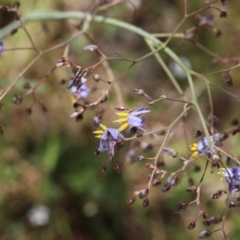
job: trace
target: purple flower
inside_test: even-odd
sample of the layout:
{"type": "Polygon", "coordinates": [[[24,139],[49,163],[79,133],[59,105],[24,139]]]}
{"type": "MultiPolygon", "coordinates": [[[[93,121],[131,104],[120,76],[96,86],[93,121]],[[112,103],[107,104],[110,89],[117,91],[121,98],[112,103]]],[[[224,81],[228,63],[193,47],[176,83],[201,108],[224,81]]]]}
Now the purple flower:
{"type": "Polygon", "coordinates": [[[226,180],[228,184],[229,190],[231,192],[238,192],[240,189],[240,167],[234,166],[236,167],[230,168],[222,168],[221,167],[220,172],[226,180]]]}
{"type": "MultiPolygon", "coordinates": [[[[205,156],[209,155],[211,151],[206,149],[209,147],[207,137],[203,137],[198,143],[195,143],[190,146],[190,150],[193,151],[191,157],[196,157],[202,154],[205,156]]],[[[210,140],[213,145],[219,146],[220,142],[224,140],[224,134],[220,133],[213,134],[215,135],[210,136],[210,140]]]]}
{"type": "Polygon", "coordinates": [[[71,89],[72,94],[74,95],[76,99],[86,99],[91,91],[91,89],[86,86],[87,85],[83,83],[80,87],[78,86],[72,86],[71,89]]]}
{"type": "Polygon", "coordinates": [[[0,57],[2,53],[4,48],[3,46],[3,42],[4,41],[0,40],[0,57]]]}
{"type": "Polygon", "coordinates": [[[100,125],[103,130],[98,130],[92,133],[98,134],[95,136],[98,138],[100,138],[100,142],[99,147],[97,150],[98,152],[102,152],[107,151],[109,156],[114,156],[114,148],[117,143],[120,143],[124,141],[125,139],[123,135],[116,129],[112,128],[108,128],[105,126],[101,124],[100,125]]]}
{"type": "Polygon", "coordinates": [[[144,123],[145,122],[143,118],[140,117],[141,114],[149,113],[151,111],[144,108],[140,108],[138,109],[133,111],[129,113],[125,112],[119,112],[115,113],[118,114],[121,118],[113,122],[117,122],[122,123],[124,124],[117,130],[121,131],[125,129],[129,126],[135,127],[142,130],[144,132],[146,132],[146,130],[142,128],[142,127],[144,123]]]}

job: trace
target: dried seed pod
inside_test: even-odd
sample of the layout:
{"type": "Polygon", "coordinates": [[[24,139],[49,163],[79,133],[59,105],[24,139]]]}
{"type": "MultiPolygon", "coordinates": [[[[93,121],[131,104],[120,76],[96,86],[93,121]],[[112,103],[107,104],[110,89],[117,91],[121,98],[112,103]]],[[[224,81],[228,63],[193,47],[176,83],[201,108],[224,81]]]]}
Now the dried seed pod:
{"type": "Polygon", "coordinates": [[[211,235],[211,231],[209,230],[203,230],[198,236],[199,239],[206,239],[210,237],[211,235]]]}
{"type": "Polygon", "coordinates": [[[100,76],[97,74],[95,74],[91,77],[97,82],[100,80],[100,76]]]}

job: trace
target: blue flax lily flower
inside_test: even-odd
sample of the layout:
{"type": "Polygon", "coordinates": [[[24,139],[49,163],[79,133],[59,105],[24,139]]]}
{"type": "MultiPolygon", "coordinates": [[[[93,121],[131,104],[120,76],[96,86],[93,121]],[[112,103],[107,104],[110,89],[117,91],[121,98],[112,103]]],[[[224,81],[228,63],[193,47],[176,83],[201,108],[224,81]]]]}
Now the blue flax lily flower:
{"type": "Polygon", "coordinates": [[[144,108],[140,108],[138,109],[133,111],[129,113],[125,112],[117,112],[116,114],[120,116],[121,118],[113,122],[117,122],[122,123],[124,124],[117,130],[121,131],[125,129],[129,126],[135,127],[142,130],[144,132],[146,132],[146,130],[142,128],[142,127],[144,123],[145,122],[143,118],[140,118],[141,113],[142,114],[148,113],[151,111],[144,108]]]}
{"type": "Polygon", "coordinates": [[[91,91],[91,89],[86,86],[87,85],[83,83],[80,87],[78,86],[73,86],[71,87],[71,91],[75,98],[78,99],[86,99],[91,91]]]}
{"type": "MultiPolygon", "coordinates": [[[[209,147],[207,137],[203,137],[198,143],[195,143],[190,146],[190,150],[193,152],[191,156],[192,157],[196,157],[200,155],[201,154],[205,155],[203,156],[208,156],[210,154],[210,150],[205,150],[209,147]]],[[[213,134],[215,135],[210,136],[210,140],[213,145],[219,146],[221,139],[222,141],[223,135],[224,134],[219,133],[213,134]]]]}
{"type": "Polygon", "coordinates": [[[100,125],[103,130],[99,130],[92,132],[98,135],[94,136],[97,138],[100,138],[100,142],[99,147],[97,150],[100,152],[102,152],[107,151],[109,156],[114,156],[114,148],[117,143],[120,143],[124,141],[125,140],[124,136],[120,133],[119,134],[119,130],[112,128],[108,128],[105,126],[101,124],[100,125]]]}
{"type": "Polygon", "coordinates": [[[219,173],[223,175],[223,176],[226,180],[228,184],[229,191],[232,193],[234,192],[238,192],[240,189],[240,167],[234,166],[236,167],[230,168],[221,168],[219,172],[219,173]]]}

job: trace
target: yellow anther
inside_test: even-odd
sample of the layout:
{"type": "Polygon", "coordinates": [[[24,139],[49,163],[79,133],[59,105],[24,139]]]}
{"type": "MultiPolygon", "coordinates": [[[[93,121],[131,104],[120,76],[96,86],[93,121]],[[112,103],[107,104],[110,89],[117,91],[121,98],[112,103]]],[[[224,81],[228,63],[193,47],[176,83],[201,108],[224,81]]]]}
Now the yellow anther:
{"type": "Polygon", "coordinates": [[[123,124],[118,130],[120,132],[128,127],[130,125],[127,123],[123,124]]]}
{"type": "Polygon", "coordinates": [[[115,113],[121,117],[128,117],[129,115],[129,113],[125,112],[117,112],[115,113]]]}

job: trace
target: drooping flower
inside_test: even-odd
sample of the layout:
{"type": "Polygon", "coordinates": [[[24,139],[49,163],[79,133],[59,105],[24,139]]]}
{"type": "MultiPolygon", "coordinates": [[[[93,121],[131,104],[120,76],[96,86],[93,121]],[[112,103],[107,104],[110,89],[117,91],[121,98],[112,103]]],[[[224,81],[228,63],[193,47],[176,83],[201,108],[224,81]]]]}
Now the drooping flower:
{"type": "Polygon", "coordinates": [[[235,167],[229,168],[221,168],[219,172],[219,173],[223,175],[223,176],[226,180],[228,184],[229,191],[232,192],[238,192],[240,189],[240,167],[236,166],[235,167]]]}
{"type": "MultiPolygon", "coordinates": [[[[198,143],[195,143],[190,146],[190,150],[193,152],[191,156],[192,157],[196,157],[200,155],[201,154],[205,155],[203,156],[208,156],[210,154],[210,150],[207,150],[207,149],[209,146],[208,142],[207,137],[203,137],[198,143]]],[[[219,143],[225,139],[225,137],[224,139],[225,134],[219,133],[213,134],[215,135],[210,136],[210,140],[213,145],[218,146],[221,144],[219,143]]]]}
{"type": "Polygon", "coordinates": [[[125,112],[117,112],[116,114],[120,116],[121,118],[113,122],[118,122],[123,124],[119,129],[119,131],[121,131],[127,128],[128,126],[135,127],[142,130],[144,132],[146,132],[146,130],[142,128],[142,127],[144,123],[145,122],[143,118],[140,117],[141,114],[149,113],[151,111],[144,108],[140,108],[138,109],[133,111],[129,113],[125,112]]]}
{"type": "Polygon", "coordinates": [[[91,91],[91,89],[86,86],[87,85],[83,83],[80,87],[78,86],[73,86],[71,87],[71,91],[75,98],[78,99],[86,99],[91,91]]]}
{"type": "Polygon", "coordinates": [[[114,156],[114,148],[116,144],[124,142],[125,138],[124,137],[119,131],[119,130],[112,128],[108,128],[105,126],[101,124],[100,125],[103,130],[99,130],[92,132],[98,135],[94,136],[97,138],[100,138],[100,142],[99,146],[97,150],[99,153],[102,152],[107,151],[109,156],[114,156]]]}

